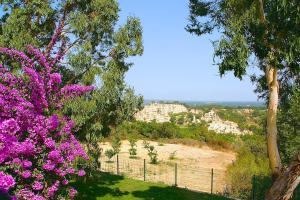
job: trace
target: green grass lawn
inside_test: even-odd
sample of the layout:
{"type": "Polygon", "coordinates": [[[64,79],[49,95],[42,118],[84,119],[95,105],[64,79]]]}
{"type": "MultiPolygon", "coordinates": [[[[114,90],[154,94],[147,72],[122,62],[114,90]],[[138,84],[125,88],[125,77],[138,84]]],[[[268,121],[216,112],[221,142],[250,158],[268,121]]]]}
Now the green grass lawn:
{"type": "Polygon", "coordinates": [[[208,194],[204,193],[200,193],[178,188],[168,186],[163,184],[155,183],[149,183],[141,181],[125,178],[121,176],[112,175],[105,173],[95,173],[92,179],[87,180],[85,184],[83,181],[78,181],[72,184],[79,192],[77,199],[88,200],[154,200],[230,200],[223,197],[208,194]]]}

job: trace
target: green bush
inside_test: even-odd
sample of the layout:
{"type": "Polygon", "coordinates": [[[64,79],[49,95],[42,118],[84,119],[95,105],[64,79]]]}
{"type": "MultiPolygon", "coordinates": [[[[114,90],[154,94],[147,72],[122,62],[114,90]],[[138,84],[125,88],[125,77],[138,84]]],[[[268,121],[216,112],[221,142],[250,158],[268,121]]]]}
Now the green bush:
{"type": "Polygon", "coordinates": [[[293,90],[293,91],[290,98],[288,102],[281,106],[281,109],[278,116],[278,126],[279,146],[280,152],[283,164],[288,165],[300,149],[300,89],[296,89],[298,90],[293,90]]]}
{"type": "Polygon", "coordinates": [[[113,138],[111,145],[113,150],[115,154],[119,154],[120,152],[121,145],[121,141],[119,137],[117,136],[113,138]]]}
{"type": "Polygon", "coordinates": [[[116,155],[115,151],[112,149],[108,149],[105,151],[105,155],[109,160],[110,162],[111,160],[111,158],[116,155]]]}
{"type": "Polygon", "coordinates": [[[129,151],[130,157],[131,158],[135,158],[137,154],[137,150],[136,145],[137,147],[136,143],[136,139],[132,138],[129,139],[130,147],[129,151]]]}
{"type": "Polygon", "coordinates": [[[240,142],[236,160],[228,169],[227,177],[226,178],[229,185],[229,193],[234,197],[244,199],[250,199],[252,190],[252,183],[254,175],[262,177],[266,177],[270,176],[269,160],[268,160],[266,147],[264,137],[260,136],[244,136],[240,142]]]}
{"type": "Polygon", "coordinates": [[[154,146],[151,145],[147,147],[148,153],[148,155],[150,159],[150,163],[153,164],[157,164],[158,162],[158,156],[157,151],[156,151],[154,146]]]}
{"type": "Polygon", "coordinates": [[[177,159],[176,158],[176,152],[178,151],[174,151],[170,153],[169,158],[171,160],[177,159]]]}

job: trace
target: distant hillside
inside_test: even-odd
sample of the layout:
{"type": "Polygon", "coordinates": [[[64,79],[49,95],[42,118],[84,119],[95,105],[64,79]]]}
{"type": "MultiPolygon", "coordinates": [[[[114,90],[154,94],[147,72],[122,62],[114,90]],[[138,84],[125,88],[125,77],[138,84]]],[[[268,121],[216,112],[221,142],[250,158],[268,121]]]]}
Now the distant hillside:
{"type": "Polygon", "coordinates": [[[250,108],[235,108],[237,107],[229,108],[216,108],[209,106],[205,106],[191,107],[177,103],[151,103],[144,106],[144,109],[139,112],[135,115],[136,120],[146,122],[150,122],[154,121],[160,123],[171,122],[180,125],[200,124],[201,123],[207,124],[207,129],[214,132],[222,134],[230,134],[243,135],[247,134],[260,133],[262,128],[260,119],[264,114],[264,109],[250,108]]]}
{"type": "Polygon", "coordinates": [[[187,101],[189,100],[185,101],[167,100],[148,100],[150,99],[144,100],[144,102],[145,105],[153,103],[164,103],[164,104],[168,103],[183,104],[189,106],[216,106],[235,107],[265,107],[265,103],[264,102],[252,101],[187,101]]]}

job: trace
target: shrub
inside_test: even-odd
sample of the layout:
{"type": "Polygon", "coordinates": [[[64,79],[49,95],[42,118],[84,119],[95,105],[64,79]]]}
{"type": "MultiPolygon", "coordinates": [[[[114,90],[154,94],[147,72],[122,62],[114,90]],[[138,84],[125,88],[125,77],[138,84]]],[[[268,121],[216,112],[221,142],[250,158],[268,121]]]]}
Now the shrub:
{"type": "Polygon", "coordinates": [[[245,136],[241,142],[240,147],[237,154],[237,158],[235,162],[228,168],[227,179],[228,184],[229,182],[229,191],[233,197],[244,199],[249,199],[251,195],[252,187],[252,181],[253,175],[264,177],[266,177],[270,175],[269,163],[267,155],[266,147],[264,137],[260,136],[245,136]]]}
{"type": "Polygon", "coordinates": [[[120,152],[121,145],[121,141],[119,137],[116,136],[116,138],[115,136],[111,144],[114,152],[115,154],[119,154],[120,152]]]}
{"type": "Polygon", "coordinates": [[[136,142],[136,140],[132,138],[130,140],[129,138],[130,148],[129,150],[130,158],[132,158],[136,157],[137,153],[136,145],[137,147],[136,142]]]}
{"type": "Polygon", "coordinates": [[[171,160],[177,159],[176,158],[176,152],[178,151],[174,151],[170,153],[169,158],[171,160]]]}
{"type": "Polygon", "coordinates": [[[109,160],[110,162],[111,160],[111,158],[116,155],[116,152],[112,149],[108,149],[105,151],[105,155],[109,160]]]}
{"type": "Polygon", "coordinates": [[[150,145],[150,143],[148,141],[144,140],[143,141],[143,147],[146,149],[148,149],[150,145]]]}
{"type": "MultiPolygon", "coordinates": [[[[88,159],[87,155],[71,131],[75,123],[67,117],[57,114],[61,109],[65,100],[73,98],[92,90],[94,87],[89,87],[77,85],[70,85],[62,86],[62,78],[60,74],[56,72],[59,67],[58,63],[63,56],[64,49],[61,49],[55,58],[51,58],[52,52],[45,54],[32,46],[27,46],[28,57],[25,53],[12,49],[4,48],[0,48],[0,53],[11,59],[0,66],[0,158],[0,190],[19,199],[63,199],[64,197],[73,198],[76,193],[76,190],[68,186],[68,180],[71,175],[78,173],[79,176],[85,175],[82,170],[77,171],[73,167],[74,161],[79,157],[88,159]],[[20,66],[23,70],[16,70],[7,63],[14,63],[14,66],[20,66]]],[[[60,34],[61,28],[60,26],[56,32],[49,47],[50,51],[55,44],[55,42],[60,34]]]]}
{"type": "Polygon", "coordinates": [[[150,145],[150,147],[149,145],[147,149],[148,151],[148,155],[150,159],[150,163],[152,164],[156,164],[158,163],[158,159],[157,155],[158,155],[156,150],[155,150],[154,146],[150,145]]]}

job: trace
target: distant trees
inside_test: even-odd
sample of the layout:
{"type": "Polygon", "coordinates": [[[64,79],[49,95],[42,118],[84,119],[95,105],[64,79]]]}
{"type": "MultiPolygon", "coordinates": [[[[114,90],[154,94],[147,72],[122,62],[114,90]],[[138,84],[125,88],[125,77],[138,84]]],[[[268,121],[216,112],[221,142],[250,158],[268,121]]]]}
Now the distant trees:
{"type": "Polygon", "coordinates": [[[251,108],[251,112],[246,114],[241,109],[237,109],[231,108],[233,109],[217,109],[216,111],[218,115],[221,119],[231,121],[237,123],[239,127],[243,130],[249,130],[253,132],[255,134],[260,134],[262,135],[264,130],[263,126],[265,121],[265,117],[266,111],[264,108],[251,108]]]}
{"type": "Polygon", "coordinates": [[[257,91],[267,98],[268,106],[268,110],[266,118],[267,123],[266,126],[268,150],[269,159],[274,178],[278,177],[281,182],[274,185],[272,190],[276,187],[277,193],[268,193],[265,199],[288,199],[299,182],[296,176],[295,168],[286,171],[291,177],[285,180],[279,177],[284,175],[278,148],[277,139],[277,112],[279,96],[279,90],[282,78],[288,78],[289,81],[293,81],[292,76],[299,73],[300,45],[299,40],[300,34],[299,30],[300,16],[299,12],[300,6],[299,2],[295,0],[288,1],[284,0],[259,0],[255,1],[239,0],[234,0],[230,1],[226,0],[214,1],[194,0],[190,0],[190,23],[186,28],[189,32],[200,35],[211,33],[216,29],[220,30],[222,35],[220,39],[215,42],[215,54],[220,73],[222,76],[228,71],[233,71],[235,76],[241,79],[246,74],[246,70],[250,63],[250,58],[256,58],[256,64],[262,72],[261,76],[254,76],[253,80],[257,82],[258,87],[257,91]]]}

